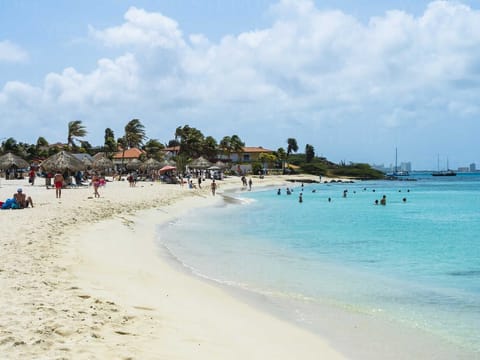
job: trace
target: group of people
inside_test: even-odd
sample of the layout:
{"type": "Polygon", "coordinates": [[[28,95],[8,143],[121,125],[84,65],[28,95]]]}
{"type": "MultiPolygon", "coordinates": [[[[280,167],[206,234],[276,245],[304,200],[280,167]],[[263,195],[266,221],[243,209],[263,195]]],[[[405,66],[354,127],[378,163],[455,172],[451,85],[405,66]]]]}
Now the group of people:
{"type": "Polygon", "coordinates": [[[253,183],[252,178],[249,179],[247,183],[247,180],[245,176],[243,176],[241,177],[242,185],[245,189],[248,185],[249,192],[252,188],[253,183]]]}

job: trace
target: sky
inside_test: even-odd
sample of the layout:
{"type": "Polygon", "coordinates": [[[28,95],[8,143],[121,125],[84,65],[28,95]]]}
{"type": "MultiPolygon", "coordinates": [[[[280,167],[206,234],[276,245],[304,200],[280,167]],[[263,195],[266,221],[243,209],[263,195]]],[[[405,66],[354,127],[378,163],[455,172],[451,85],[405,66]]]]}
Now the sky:
{"type": "Polygon", "coordinates": [[[313,145],[316,154],[332,161],[391,165],[395,162],[395,149],[398,149],[398,162],[411,162],[414,169],[436,169],[439,158],[442,167],[454,168],[480,162],[480,1],[363,0],[143,0],[135,1],[115,0],[66,2],[59,0],[0,1],[0,141],[12,137],[19,142],[35,143],[40,135],[52,143],[66,141],[68,121],[81,120],[88,132],[85,139],[93,145],[103,145],[105,129],[110,127],[118,138],[123,135],[125,125],[133,118],[141,119],[148,137],[166,143],[173,138],[176,127],[187,125],[195,127],[218,140],[236,133],[249,146],[260,146],[274,150],[287,146],[287,138],[295,138],[302,153],[307,144],[313,145]]]}

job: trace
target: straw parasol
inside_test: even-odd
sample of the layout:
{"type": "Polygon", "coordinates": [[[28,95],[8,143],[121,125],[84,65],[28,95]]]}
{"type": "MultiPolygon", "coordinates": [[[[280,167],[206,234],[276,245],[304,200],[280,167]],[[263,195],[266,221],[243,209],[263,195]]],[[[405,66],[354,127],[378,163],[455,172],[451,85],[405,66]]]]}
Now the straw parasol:
{"type": "Polygon", "coordinates": [[[213,165],[219,167],[221,169],[225,169],[227,166],[227,164],[221,161],[218,161],[213,165]]]}
{"type": "Polygon", "coordinates": [[[85,166],[86,167],[88,167],[93,165],[93,161],[87,156],[83,156],[81,160],[85,166]]]}
{"type": "Polygon", "coordinates": [[[112,161],[104,156],[101,156],[95,159],[94,160],[92,166],[95,169],[110,169],[114,167],[114,165],[112,161]]]}
{"type": "Polygon", "coordinates": [[[212,163],[206,159],[202,157],[199,157],[191,162],[189,165],[190,168],[205,169],[213,165],[212,164],[212,163]]]}
{"type": "Polygon", "coordinates": [[[142,162],[138,159],[133,159],[126,164],[126,168],[129,170],[138,170],[142,164],[142,162]]]}
{"type": "Polygon", "coordinates": [[[160,165],[161,167],[169,165],[170,166],[176,166],[176,162],[170,159],[168,160],[164,160],[160,162],[160,165]]]}
{"type": "Polygon", "coordinates": [[[29,163],[20,157],[11,153],[8,153],[1,156],[0,157],[0,169],[5,170],[3,169],[8,169],[13,167],[16,168],[27,168],[29,167],[29,163]]]}
{"type": "Polygon", "coordinates": [[[146,170],[146,171],[150,170],[154,170],[159,169],[162,167],[162,164],[157,160],[153,158],[150,158],[144,162],[140,167],[141,170],[146,170]]]}
{"type": "Polygon", "coordinates": [[[70,171],[79,171],[85,169],[85,164],[81,161],[71,154],[65,151],[62,151],[48,158],[41,163],[40,166],[42,168],[46,171],[53,172],[57,171],[61,172],[70,171]]]}

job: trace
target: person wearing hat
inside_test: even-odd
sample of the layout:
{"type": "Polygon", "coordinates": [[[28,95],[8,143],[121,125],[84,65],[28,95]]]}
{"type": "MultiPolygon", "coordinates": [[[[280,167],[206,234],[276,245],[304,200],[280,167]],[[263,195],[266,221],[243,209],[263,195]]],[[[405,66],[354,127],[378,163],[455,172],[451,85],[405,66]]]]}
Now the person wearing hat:
{"type": "Polygon", "coordinates": [[[30,205],[33,209],[33,202],[30,196],[27,197],[25,193],[23,193],[22,188],[18,188],[17,191],[18,192],[14,194],[13,197],[18,205],[21,209],[26,208],[30,205]]]}

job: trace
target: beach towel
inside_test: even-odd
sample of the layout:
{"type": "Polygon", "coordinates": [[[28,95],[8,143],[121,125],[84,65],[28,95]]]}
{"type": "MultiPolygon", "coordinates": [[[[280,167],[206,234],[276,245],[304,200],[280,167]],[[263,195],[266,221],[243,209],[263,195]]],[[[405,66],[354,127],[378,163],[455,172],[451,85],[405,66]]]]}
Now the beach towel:
{"type": "Polygon", "coordinates": [[[16,202],[14,198],[8,198],[10,199],[6,199],[6,200],[3,204],[1,208],[4,209],[12,209],[19,208],[17,203],[16,202]]]}

